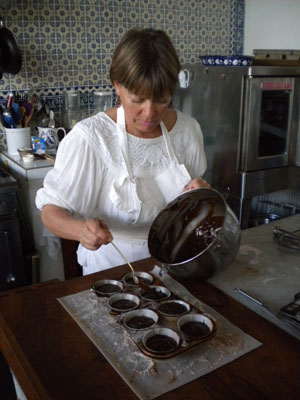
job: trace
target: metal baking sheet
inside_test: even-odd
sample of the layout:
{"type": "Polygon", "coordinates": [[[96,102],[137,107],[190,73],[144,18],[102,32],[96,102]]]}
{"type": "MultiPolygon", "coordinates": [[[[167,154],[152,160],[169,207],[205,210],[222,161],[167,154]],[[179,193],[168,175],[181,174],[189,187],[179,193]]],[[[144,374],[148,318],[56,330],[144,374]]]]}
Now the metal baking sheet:
{"type": "Polygon", "coordinates": [[[232,324],[213,309],[191,295],[183,286],[166,274],[161,277],[159,276],[160,268],[155,266],[151,273],[155,275],[176,295],[196,308],[204,311],[215,319],[217,327],[216,333],[213,338],[194,347],[189,351],[179,354],[174,357],[166,359],[154,359],[143,354],[136,345],[132,335],[110,314],[106,297],[98,297],[92,292],[88,290],[57,299],[65,309],[69,313],[112,366],[141,400],[153,399],[167,392],[175,389],[208,373],[220,367],[259,347],[261,343],[232,324]]]}

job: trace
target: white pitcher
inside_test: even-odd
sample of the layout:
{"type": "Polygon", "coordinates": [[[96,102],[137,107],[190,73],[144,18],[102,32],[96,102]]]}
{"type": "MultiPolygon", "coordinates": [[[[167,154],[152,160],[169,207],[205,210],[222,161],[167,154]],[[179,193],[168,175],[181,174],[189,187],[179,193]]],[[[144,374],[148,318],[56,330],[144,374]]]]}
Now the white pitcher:
{"type": "Polygon", "coordinates": [[[45,147],[46,151],[51,152],[56,151],[58,147],[59,143],[59,139],[58,132],[62,131],[64,137],[66,136],[66,132],[64,128],[62,127],[55,128],[45,127],[38,127],[39,137],[43,138],[45,142],[45,147]]]}

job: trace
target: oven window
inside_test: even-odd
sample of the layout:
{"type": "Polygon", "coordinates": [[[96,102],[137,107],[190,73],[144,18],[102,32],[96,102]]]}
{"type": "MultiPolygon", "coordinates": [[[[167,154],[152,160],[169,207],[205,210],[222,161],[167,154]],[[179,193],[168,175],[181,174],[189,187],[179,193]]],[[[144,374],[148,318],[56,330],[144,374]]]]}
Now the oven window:
{"type": "Polygon", "coordinates": [[[288,130],[288,121],[291,91],[285,90],[264,90],[262,93],[262,98],[260,122],[260,131],[258,149],[258,157],[264,157],[285,154],[287,150],[288,130]]]}

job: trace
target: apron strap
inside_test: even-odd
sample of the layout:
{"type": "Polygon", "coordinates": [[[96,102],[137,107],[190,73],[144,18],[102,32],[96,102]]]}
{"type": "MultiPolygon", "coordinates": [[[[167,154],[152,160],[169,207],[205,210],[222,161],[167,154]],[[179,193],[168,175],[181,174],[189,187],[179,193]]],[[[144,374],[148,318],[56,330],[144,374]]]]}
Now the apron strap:
{"type": "Polygon", "coordinates": [[[117,108],[117,123],[119,134],[118,133],[119,138],[119,142],[124,161],[128,176],[129,176],[130,180],[134,180],[134,178],[128,154],[128,143],[126,130],[125,115],[124,110],[122,106],[121,106],[117,108]]]}

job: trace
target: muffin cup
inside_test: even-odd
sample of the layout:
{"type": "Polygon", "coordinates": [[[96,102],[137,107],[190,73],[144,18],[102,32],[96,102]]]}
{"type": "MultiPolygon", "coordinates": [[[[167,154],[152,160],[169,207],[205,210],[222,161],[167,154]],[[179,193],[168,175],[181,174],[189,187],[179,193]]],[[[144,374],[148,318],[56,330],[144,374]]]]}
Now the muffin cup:
{"type": "Polygon", "coordinates": [[[107,303],[111,310],[119,312],[125,312],[130,311],[139,307],[140,301],[139,297],[135,295],[127,293],[120,293],[112,295],[110,298],[109,296],[107,303]]]}
{"type": "Polygon", "coordinates": [[[154,328],[146,333],[142,339],[142,343],[145,349],[150,352],[156,354],[166,354],[175,351],[178,347],[180,343],[180,337],[174,330],[167,328],[154,328]]]}
{"type": "MultiPolygon", "coordinates": [[[[145,272],[139,271],[135,271],[135,273],[134,275],[143,282],[143,283],[147,285],[151,285],[153,282],[153,276],[150,274],[145,272]]],[[[125,275],[124,276],[122,279],[125,284],[131,287],[137,287],[138,285],[137,283],[133,282],[133,276],[132,272],[130,272],[125,275]]]]}
{"type": "Polygon", "coordinates": [[[166,300],[168,301],[164,301],[158,306],[157,311],[162,315],[169,317],[177,317],[187,313],[190,311],[191,307],[189,304],[181,300],[166,300]]]}
{"type": "Polygon", "coordinates": [[[96,294],[104,296],[110,296],[113,294],[121,292],[124,288],[124,284],[121,282],[117,280],[112,280],[107,279],[103,280],[100,280],[94,283],[92,286],[91,290],[95,292],[96,294]]]}
{"type": "Polygon", "coordinates": [[[213,332],[214,328],[214,324],[212,320],[207,316],[203,314],[188,314],[190,315],[185,315],[179,318],[177,322],[177,329],[186,337],[190,339],[198,340],[204,338],[208,336],[213,332]]]}
{"type": "Polygon", "coordinates": [[[147,309],[141,309],[137,310],[131,311],[125,314],[123,319],[124,327],[125,325],[128,329],[135,330],[143,330],[153,328],[157,323],[159,319],[159,317],[157,313],[151,310],[147,309]],[[151,322],[152,319],[152,324],[151,322]]]}
{"type": "Polygon", "coordinates": [[[154,285],[150,285],[149,287],[150,291],[145,291],[145,290],[141,288],[139,292],[141,298],[148,301],[161,301],[166,299],[170,297],[171,293],[166,287],[162,286],[154,285]]]}

